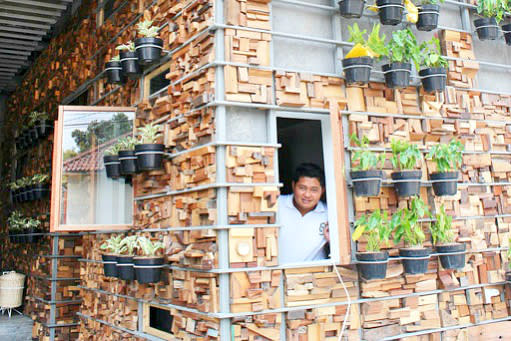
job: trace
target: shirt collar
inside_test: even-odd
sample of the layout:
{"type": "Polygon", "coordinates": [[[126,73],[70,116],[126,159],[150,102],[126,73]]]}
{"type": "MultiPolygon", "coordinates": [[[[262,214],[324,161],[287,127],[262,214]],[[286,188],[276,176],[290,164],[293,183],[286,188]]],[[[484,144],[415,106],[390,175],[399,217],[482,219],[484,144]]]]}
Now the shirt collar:
{"type": "MultiPolygon", "coordinates": [[[[310,211],[313,212],[318,213],[322,213],[326,211],[326,207],[324,203],[320,200],[316,206],[314,210],[310,211]]],[[[285,203],[288,208],[291,208],[297,210],[293,203],[294,194],[292,194],[287,196],[285,203]]]]}

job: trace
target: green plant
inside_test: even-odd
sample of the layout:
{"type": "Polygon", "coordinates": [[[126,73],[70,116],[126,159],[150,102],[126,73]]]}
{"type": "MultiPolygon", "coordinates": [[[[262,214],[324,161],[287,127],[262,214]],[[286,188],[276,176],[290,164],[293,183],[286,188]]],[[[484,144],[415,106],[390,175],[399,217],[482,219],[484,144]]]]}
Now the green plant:
{"type": "Polygon", "coordinates": [[[393,139],[391,142],[392,156],[391,160],[394,168],[402,170],[413,170],[418,160],[422,160],[422,155],[416,144],[411,144],[407,141],[393,139]]]}
{"type": "Polygon", "coordinates": [[[505,13],[509,8],[508,0],[478,0],[477,5],[477,13],[483,17],[492,18],[494,17],[498,23],[501,21],[505,13]]]}
{"type": "Polygon", "coordinates": [[[25,228],[28,229],[35,229],[39,227],[41,223],[39,220],[31,218],[27,218],[24,220],[25,228]]]}
{"type": "Polygon", "coordinates": [[[20,187],[16,181],[12,182],[11,181],[8,185],[10,189],[11,190],[13,191],[19,189],[20,187]]]}
{"type": "Polygon", "coordinates": [[[382,244],[388,242],[390,235],[392,231],[389,224],[387,212],[382,213],[379,209],[368,216],[364,213],[355,223],[355,229],[352,237],[353,241],[357,241],[363,234],[367,234],[367,243],[366,250],[369,252],[379,252],[382,244]]]}
{"type": "Polygon", "coordinates": [[[385,34],[380,35],[380,24],[374,24],[371,32],[365,40],[364,36],[367,34],[367,30],[360,31],[360,29],[357,23],[355,23],[351,26],[347,26],[350,33],[350,37],[348,41],[356,43],[354,47],[346,56],[346,58],[352,58],[364,56],[369,56],[373,58],[378,58],[382,56],[387,54],[387,49],[385,45],[385,41],[386,37],[385,34]]]}
{"type": "Polygon", "coordinates": [[[137,244],[137,236],[135,235],[131,235],[133,236],[128,236],[122,239],[120,243],[120,253],[122,254],[126,253],[128,255],[133,255],[134,253],[134,249],[136,248],[137,244]]]}
{"type": "Polygon", "coordinates": [[[420,1],[419,1],[421,5],[427,5],[429,4],[436,5],[440,3],[444,3],[445,0],[422,0],[420,1]]]}
{"type": "Polygon", "coordinates": [[[113,145],[112,146],[105,150],[104,155],[107,156],[112,156],[117,155],[121,147],[119,143],[117,143],[113,145]]]}
{"type": "Polygon", "coordinates": [[[42,184],[47,182],[49,178],[49,175],[45,174],[37,174],[32,177],[32,184],[42,184]]]}
{"type": "Polygon", "coordinates": [[[136,145],[138,141],[132,136],[126,136],[128,137],[121,138],[118,143],[120,147],[119,147],[121,151],[134,150],[136,145]]]}
{"type": "Polygon", "coordinates": [[[464,149],[463,144],[459,141],[453,139],[447,144],[438,144],[432,147],[426,158],[431,159],[436,163],[438,172],[447,172],[456,170],[460,166],[462,162],[462,153],[464,149]]]}
{"type": "Polygon", "coordinates": [[[116,50],[123,51],[135,52],[135,46],[134,42],[130,41],[129,41],[125,44],[117,45],[116,50]]]}
{"type": "Polygon", "coordinates": [[[147,38],[152,38],[157,36],[159,31],[160,27],[152,26],[153,21],[147,20],[144,21],[137,24],[137,29],[140,35],[147,38]]]}
{"type": "Polygon", "coordinates": [[[441,55],[440,44],[439,39],[435,37],[432,37],[431,40],[423,42],[420,47],[421,52],[422,56],[420,64],[425,66],[426,68],[441,67],[447,67],[448,65],[446,58],[441,55]]]}
{"type": "Polygon", "coordinates": [[[394,231],[394,241],[397,245],[403,238],[405,245],[413,247],[421,247],[425,239],[425,235],[423,231],[420,223],[418,220],[426,216],[430,217],[430,212],[428,206],[419,197],[415,197],[411,200],[410,209],[406,208],[406,207],[399,210],[393,215],[390,222],[391,230],[394,231]]]}
{"type": "Polygon", "coordinates": [[[417,42],[416,38],[413,32],[408,28],[392,32],[392,37],[388,44],[386,56],[388,56],[391,63],[398,62],[403,63],[407,63],[411,60],[416,66],[418,70],[421,58],[421,54],[420,47],[417,42]]]}
{"type": "Polygon", "coordinates": [[[122,236],[120,235],[116,235],[118,236],[113,236],[104,242],[100,247],[101,250],[109,250],[107,251],[113,254],[119,254],[120,252],[120,245],[122,240],[122,236]]]}
{"type": "Polygon", "coordinates": [[[49,120],[49,116],[47,113],[43,112],[40,112],[34,111],[29,114],[29,126],[31,126],[35,125],[36,122],[42,120],[49,120]]]}
{"type": "Polygon", "coordinates": [[[138,129],[138,135],[140,136],[142,145],[143,144],[155,144],[158,138],[161,134],[159,133],[160,127],[159,125],[154,125],[151,123],[139,128],[138,129]]]}
{"type": "Polygon", "coordinates": [[[139,247],[142,252],[143,255],[148,257],[155,256],[157,251],[160,249],[164,249],[164,245],[161,241],[156,242],[152,242],[149,238],[143,236],[138,238],[137,242],[139,247]]]}
{"type": "Polygon", "coordinates": [[[118,55],[115,56],[110,59],[110,62],[120,62],[120,56],[118,55]]]}
{"type": "Polygon", "coordinates": [[[9,229],[9,231],[14,232],[16,232],[22,230],[23,222],[24,218],[20,212],[18,211],[13,211],[10,215],[7,220],[9,229]]]}
{"type": "Polygon", "coordinates": [[[25,187],[29,185],[30,185],[30,183],[31,179],[27,177],[25,177],[18,179],[17,182],[20,188],[25,187]]]}
{"type": "Polygon", "coordinates": [[[436,222],[431,225],[430,229],[434,244],[441,243],[452,243],[454,240],[454,233],[452,230],[452,217],[446,214],[445,209],[443,204],[442,204],[439,211],[436,215],[436,222]]]}
{"type": "Polygon", "coordinates": [[[351,167],[355,171],[366,171],[372,169],[382,168],[385,160],[385,154],[383,153],[378,155],[372,151],[368,150],[369,144],[369,139],[365,136],[360,140],[354,132],[350,137],[350,140],[358,146],[362,148],[362,150],[356,150],[353,154],[351,160],[353,164],[358,161],[358,165],[351,167]]]}

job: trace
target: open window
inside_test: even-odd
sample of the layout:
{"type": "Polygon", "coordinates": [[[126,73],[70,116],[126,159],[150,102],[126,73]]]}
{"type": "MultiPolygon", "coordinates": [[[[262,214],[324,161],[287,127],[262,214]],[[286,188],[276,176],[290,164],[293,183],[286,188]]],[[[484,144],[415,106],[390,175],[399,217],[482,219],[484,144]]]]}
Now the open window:
{"type": "Polygon", "coordinates": [[[170,308],[158,306],[151,304],[145,303],[143,310],[143,332],[160,338],[166,340],[173,340],[174,338],[171,332],[172,326],[173,317],[170,308]]]}
{"type": "Polygon", "coordinates": [[[166,90],[170,84],[170,80],[167,79],[166,76],[170,71],[170,62],[165,64],[158,67],[149,73],[148,75],[144,77],[144,98],[152,98],[156,97],[161,93],[166,96],[166,90]]]}
{"type": "Polygon", "coordinates": [[[278,112],[274,114],[277,133],[277,142],[282,145],[278,152],[278,169],[279,181],[284,184],[281,190],[282,196],[279,201],[279,212],[278,220],[281,227],[281,232],[279,236],[279,249],[283,254],[279,255],[281,264],[311,262],[324,262],[331,263],[331,259],[345,264],[349,262],[351,250],[346,245],[350,245],[350,241],[346,239],[346,229],[350,228],[344,223],[347,219],[348,212],[339,196],[345,191],[339,180],[342,176],[342,165],[336,165],[334,161],[338,152],[339,145],[334,148],[334,142],[339,136],[333,137],[333,132],[339,132],[331,129],[331,121],[329,115],[318,114],[278,112]],[[313,218],[306,219],[308,214],[300,215],[293,200],[293,190],[291,186],[295,169],[302,163],[314,163],[324,171],[325,185],[325,192],[321,198],[324,205],[322,208],[319,202],[314,210],[313,218]],[[296,212],[296,219],[303,218],[304,226],[311,227],[303,236],[298,233],[292,234],[286,233],[284,224],[290,221],[286,216],[287,212],[296,212]],[[296,250],[303,253],[302,261],[289,261],[285,247],[286,243],[291,243],[296,250]],[[329,227],[330,242],[322,246],[325,226],[321,221],[326,219],[329,227]],[[287,204],[288,209],[280,207],[287,204]],[[325,211],[322,216],[321,209],[325,211]],[[302,240],[304,236],[309,237],[302,240]],[[343,245],[341,250],[339,245],[343,245]]]}

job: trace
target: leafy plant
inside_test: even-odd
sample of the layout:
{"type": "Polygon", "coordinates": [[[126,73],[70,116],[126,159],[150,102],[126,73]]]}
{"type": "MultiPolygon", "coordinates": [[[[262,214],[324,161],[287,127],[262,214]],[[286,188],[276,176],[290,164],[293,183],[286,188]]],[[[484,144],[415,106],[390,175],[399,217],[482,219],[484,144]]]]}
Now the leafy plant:
{"type": "Polygon", "coordinates": [[[418,220],[426,216],[430,217],[430,212],[428,206],[419,197],[414,197],[411,202],[410,209],[406,208],[406,207],[399,210],[392,216],[390,223],[391,228],[394,233],[394,241],[397,245],[403,238],[405,245],[415,247],[421,247],[425,239],[425,235],[418,220]]]}
{"type": "Polygon", "coordinates": [[[155,256],[157,251],[161,249],[164,249],[164,245],[161,241],[156,242],[152,242],[149,238],[143,236],[138,238],[137,242],[139,247],[142,252],[143,255],[148,257],[155,256]]]}
{"type": "Polygon", "coordinates": [[[112,146],[105,150],[104,155],[109,156],[117,155],[121,147],[119,143],[117,143],[113,145],[112,146]]]}
{"type": "Polygon", "coordinates": [[[110,62],[120,62],[120,56],[118,55],[115,56],[110,59],[110,62]]]}
{"type": "Polygon", "coordinates": [[[41,223],[39,220],[32,218],[26,218],[24,222],[26,230],[27,229],[31,229],[29,228],[35,229],[39,227],[41,223]]]}
{"type": "Polygon", "coordinates": [[[432,147],[426,158],[431,159],[436,163],[438,172],[443,172],[454,171],[461,165],[462,161],[462,153],[464,149],[463,144],[459,141],[453,139],[447,144],[438,144],[432,147]]]}
{"type": "Polygon", "coordinates": [[[369,216],[363,214],[355,223],[355,229],[352,237],[353,241],[357,241],[363,234],[367,234],[367,245],[366,250],[369,252],[379,252],[382,244],[388,242],[390,235],[392,231],[389,224],[387,212],[383,213],[378,209],[369,216]]]}
{"type": "Polygon", "coordinates": [[[420,64],[425,66],[426,68],[441,67],[447,67],[448,65],[446,58],[441,55],[440,43],[438,38],[432,36],[431,40],[423,42],[420,47],[421,52],[422,56],[420,64]]]}
{"type": "Polygon", "coordinates": [[[418,70],[420,64],[421,58],[421,51],[414,34],[409,28],[392,32],[392,37],[388,44],[386,56],[387,55],[391,63],[395,62],[406,63],[413,61],[418,70]]]}
{"type": "Polygon", "coordinates": [[[440,3],[444,3],[445,0],[421,0],[420,3],[420,4],[425,5],[429,4],[436,5],[440,3]]]}
{"type": "Polygon", "coordinates": [[[10,215],[7,220],[9,229],[9,231],[14,232],[16,232],[22,230],[23,222],[24,218],[22,214],[18,211],[13,211],[10,215]]]}
{"type": "Polygon", "coordinates": [[[100,249],[105,250],[113,254],[119,254],[120,252],[120,246],[122,239],[122,235],[116,235],[118,236],[113,236],[104,242],[100,247],[100,249]]]}
{"type": "Polygon", "coordinates": [[[436,221],[430,228],[430,229],[434,244],[441,243],[452,243],[454,240],[454,233],[452,230],[452,217],[446,214],[445,209],[443,204],[442,204],[439,211],[436,215],[436,221]]]}
{"type": "Polygon", "coordinates": [[[49,177],[49,175],[45,174],[37,174],[32,177],[32,184],[42,184],[48,181],[49,177]]]}
{"type": "Polygon", "coordinates": [[[26,187],[26,186],[30,185],[30,178],[26,177],[24,177],[19,179],[18,178],[17,182],[20,188],[26,187]]]}
{"type": "Polygon", "coordinates": [[[128,137],[121,138],[118,143],[119,145],[119,150],[124,151],[130,150],[134,150],[135,149],[135,145],[139,142],[132,136],[126,136],[128,137]]]}
{"type": "Polygon", "coordinates": [[[498,24],[501,21],[505,13],[509,9],[509,5],[507,0],[478,0],[477,5],[477,13],[484,17],[491,18],[495,18],[498,24]]]}
{"type": "Polygon", "coordinates": [[[422,159],[422,155],[417,145],[415,144],[411,144],[407,141],[393,139],[391,142],[392,156],[391,160],[394,168],[402,170],[413,170],[418,160],[422,159]]]}
{"type": "Polygon", "coordinates": [[[10,190],[14,191],[15,190],[19,189],[20,187],[16,181],[12,181],[14,182],[10,182],[8,186],[9,186],[10,190]]]}
{"type": "Polygon", "coordinates": [[[356,150],[353,154],[351,159],[352,163],[356,163],[358,160],[358,164],[351,168],[355,171],[366,171],[372,169],[382,168],[385,160],[385,154],[383,153],[378,155],[372,151],[368,150],[369,144],[369,139],[365,136],[360,140],[354,132],[350,137],[350,140],[358,146],[362,148],[362,150],[356,150]]]}
{"type": "Polygon", "coordinates": [[[40,112],[34,111],[29,114],[29,126],[31,126],[35,125],[36,122],[42,120],[49,120],[49,116],[47,113],[43,112],[40,112]]]}
{"type": "Polygon", "coordinates": [[[130,41],[129,41],[125,44],[117,45],[116,50],[123,51],[135,52],[135,46],[134,42],[130,41]]]}
{"type": "Polygon", "coordinates": [[[126,253],[128,255],[133,255],[134,253],[134,249],[136,248],[137,244],[137,236],[135,235],[131,235],[133,236],[128,236],[122,239],[120,243],[120,253],[122,254],[126,253]]]}
{"type": "Polygon", "coordinates": [[[347,40],[356,44],[352,49],[346,56],[346,58],[354,58],[364,56],[368,56],[374,58],[378,58],[383,55],[387,55],[387,49],[385,45],[385,41],[386,37],[385,34],[380,35],[380,24],[374,24],[371,33],[365,38],[363,37],[367,34],[367,30],[361,31],[357,23],[355,23],[351,26],[347,26],[350,33],[350,38],[347,40]]]}
{"type": "Polygon", "coordinates": [[[143,144],[155,144],[158,138],[161,134],[159,133],[160,127],[159,125],[154,125],[151,123],[139,128],[138,129],[138,135],[140,136],[142,145],[143,144]]]}
{"type": "Polygon", "coordinates": [[[159,31],[160,27],[152,26],[153,21],[147,20],[144,21],[137,24],[137,29],[140,35],[147,38],[152,38],[157,36],[159,31]]]}

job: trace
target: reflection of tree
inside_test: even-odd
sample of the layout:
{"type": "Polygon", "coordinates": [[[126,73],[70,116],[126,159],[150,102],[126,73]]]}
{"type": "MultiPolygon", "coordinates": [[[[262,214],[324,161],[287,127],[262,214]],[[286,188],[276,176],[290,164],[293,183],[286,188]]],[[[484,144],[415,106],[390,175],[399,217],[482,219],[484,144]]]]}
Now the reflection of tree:
{"type": "Polygon", "coordinates": [[[63,151],[63,159],[64,161],[73,157],[77,155],[78,153],[75,151],[71,149],[70,149],[63,151]]]}
{"type": "MultiPolygon", "coordinates": [[[[131,131],[132,127],[132,124],[128,117],[123,113],[116,113],[112,119],[99,122],[95,120],[90,122],[87,127],[87,130],[83,131],[78,129],[74,130],[71,134],[78,148],[78,154],[88,150],[93,146],[92,139],[94,135],[94,145],[100,145],[124,133],[131,131]]],[[[65,154],[64,155],[64,159],[66,159],[65,154]]]]}

